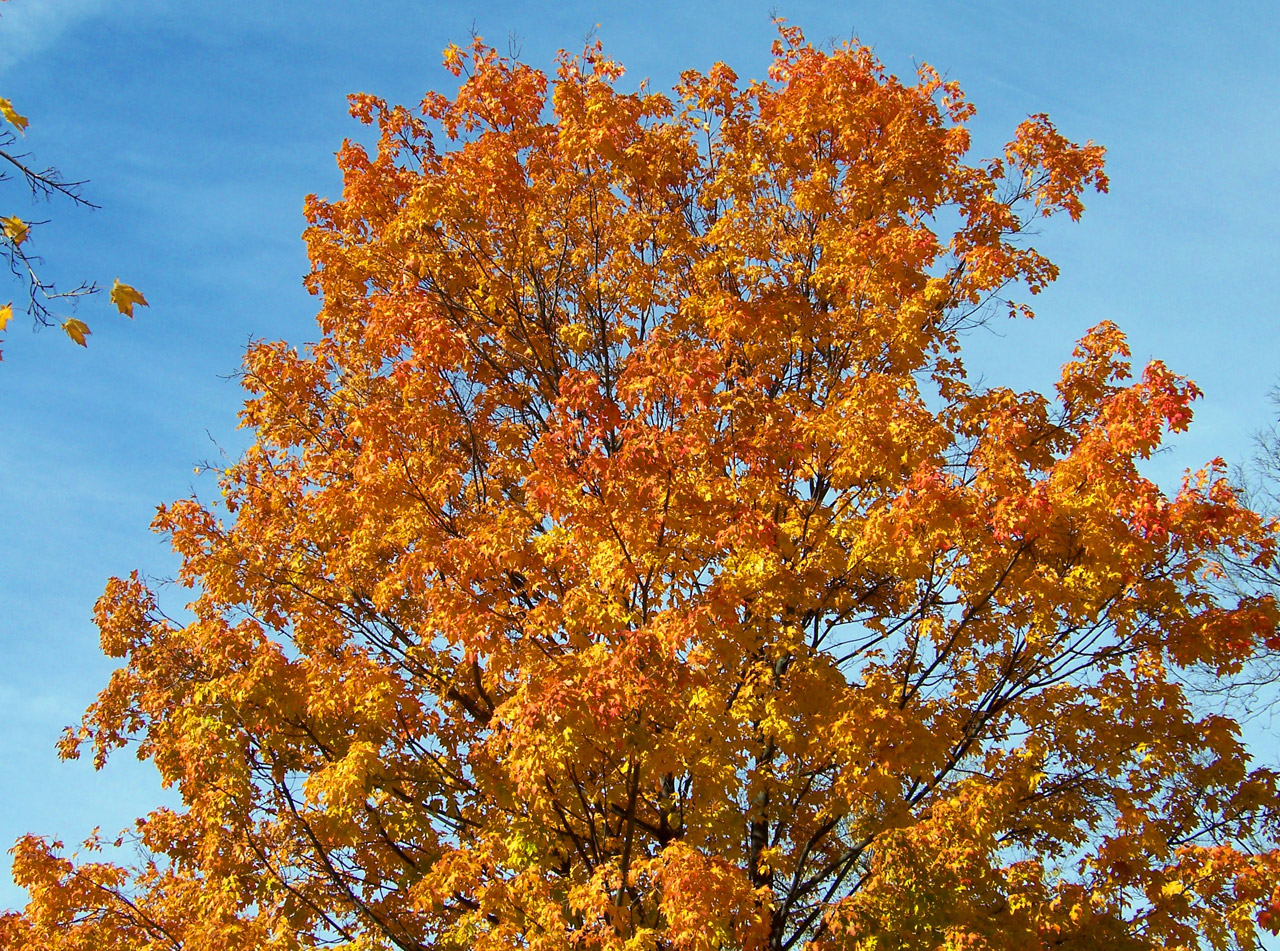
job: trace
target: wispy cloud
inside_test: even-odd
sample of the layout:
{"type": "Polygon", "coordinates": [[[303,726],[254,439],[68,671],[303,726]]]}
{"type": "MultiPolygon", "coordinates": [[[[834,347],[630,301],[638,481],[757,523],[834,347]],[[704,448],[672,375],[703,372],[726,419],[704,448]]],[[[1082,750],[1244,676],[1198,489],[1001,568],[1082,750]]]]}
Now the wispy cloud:
{"type": "Polygon", "coordinates": [[[15,0],[0,7],[0,74],[15,68],[22,62],[49,49],[69,30],[109,8],[108,0],[15,0]]]}

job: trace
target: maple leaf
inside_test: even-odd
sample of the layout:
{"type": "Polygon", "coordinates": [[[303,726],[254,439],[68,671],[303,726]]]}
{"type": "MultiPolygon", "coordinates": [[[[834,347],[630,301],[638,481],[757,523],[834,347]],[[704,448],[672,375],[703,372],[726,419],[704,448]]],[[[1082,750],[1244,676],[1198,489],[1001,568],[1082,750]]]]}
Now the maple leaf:
{"type": "Polygon", "coordinates": [[[9,99],[0,96],[0,115],[11,124],[23,132],[28,126],[28,119],[18,113],[9,99]]]}
{"type": "Polygon", "coordinates": [[[13,313],[12,304],[10,303],[0,307],[0,331],[4,330],[11,319],[13,313]]]}
{"type": "Polygon", "coordinates": [[[0,217],[0,229],[3,233],[15,246],[20,245],[28,238],[30,229],[29,225],[16,216],[0,217]]]}
{"type": "Polygon", "coordinates": [[[135,305],[149,306],[144,296],[130,285],[123,283],[117,278],[114,282],[110,292],[110,299],[120,312],[131,318],[133,317],[133,309],[135,305]]]}
{"type": "Polygon", "coordinates": [[[87,346],[86,338],[91,332],[88,326],[82,320],[71,318],[62,323],[61,327],[71,340],[83,347],[87,346]]]}

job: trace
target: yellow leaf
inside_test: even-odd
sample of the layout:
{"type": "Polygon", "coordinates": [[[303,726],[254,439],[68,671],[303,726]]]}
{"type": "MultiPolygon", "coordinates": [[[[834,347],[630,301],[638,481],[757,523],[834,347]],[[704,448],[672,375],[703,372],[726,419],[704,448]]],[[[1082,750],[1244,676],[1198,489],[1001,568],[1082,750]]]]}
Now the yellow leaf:
{"type": "Polygon", "coordinates": [[[81,320],[72,318],[64,322],[61,326],[64,331],[73,341],[81,346],[87,346],[86,338],[91,332],[88,326],[81,320]]]}
{"type": "Polygon", "coordinates": [[[11,303],[0,307],[0,331],[3,331],[12,317],[12,307],[11,303]]]}
{"type": "Polygon", "coordinates": [[[27,118],[19,114],[13,106],[10,100],[0,97],[0,114],[10,123],[19,129],[20,131],[25,130],[28,124],[27,118]]]}
{"type": "Polygon", "coordinates": [[[23,243],[29,235],[29,226],[15,215],[8,217],[0,217],[0,226],[5,236],[10,239],[15,246],[23,243]]]}
{"type": "Polygon", "coordinates": [[[132,318],[134,304],[149,306],[144,296],[132,286],[121,282],[116,278],[110,293],[110,300],[118,308],[119,312],[132,318]]]}

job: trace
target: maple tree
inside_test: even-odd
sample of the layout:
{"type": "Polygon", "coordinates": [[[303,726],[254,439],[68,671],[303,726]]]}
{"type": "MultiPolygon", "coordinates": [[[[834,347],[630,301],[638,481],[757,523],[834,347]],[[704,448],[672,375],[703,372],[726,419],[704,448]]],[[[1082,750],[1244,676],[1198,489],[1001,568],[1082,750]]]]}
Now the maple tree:
{"type": "MultiPolygon", "coordinates": [[[[41,271],[42,260],[27,246],[33,228],[45,223],[22,218],[11,209],[4,209],[12,213],[0,216],[0,252],[6,260],[12,275],[25,286],[27,299],[23,308],[38,326],[51,326],[56,322],[73,342],[85,347],[90,328],[83,320],[60,312],[62,306],[99,291],[98,284],[85,280],[69,290],[61,290],[41,271]]],[[[85,182],[67,180],[55,167],[40,168],[31,162],[29,154],[16,151],[18,136],[23,136],[30,123],[8,98],[0,96],[0,183],[14,173],[26,187],[32,200],[64,199],[81,208],[94,209],[98,207],[82,196],[81,187],[85,182]]],[[[135,305],[149,306],[142,292],[116,278],[108,297],[120,313],[132,318],[135,305]]],[[[9,302],[0,306],[0,332],[4,331],[13,316],[13,303],[9,302]]]]}
{"type": "Polygon", "coordinates": [[[1268,564],[1276,542],[1213,463],[1168,496],[1141,473],[1140,462],[1189,422],[1197,388],[1154,361],[1132,380],[1123,334],[1105,322],[1081,339],[1051,396],[968,383],[961,352],[964,328],[1054,280],[1056,268],[1026,241],[1027,224],[1053,212],[1079,218],[1086,189],[1106,189],[1101,147],[1069,143],[1043,115],[1024,121],[1001,157],[968,163],[970,104],[928,67],[904,84],[856,44],[820,52],[782,23],[768,80],[743,84],[726,65],[684,74],[673,96],[617,88],[623,70],[597,47],[561,59],[553,77],[476,44],[445,53],[458,93],[428,94],[417,111],[354,95],[352,114],[378,131],[376,149],[345,143],[341,200],[308,199],[308,242],[321,338],[305,349],[260,342],[245,357],[247,452],[224,472],[219,506],[184,499],[158,511],[194,597],[184,618],[170,618],[138,575],[112,580],[95,610],[105,652],[124,663],[61,749],[102,761],[128,743],[182,794],[182,808],[154,810],[130,835],[140,857],[120,864],[95,838],[74,858],[56,842],[28,836],[14,848],[14,874],[31,903],[0,919],[0,948],[301,948],[642,949],[1248,947],[1277,922],[1276,773],[1253,765],[1232,719],[1200,708],[1183,672],[1229,673],[1278,640],[1270,598],[1227,598],[1213,580],[1226,553],[1268,564]]]}

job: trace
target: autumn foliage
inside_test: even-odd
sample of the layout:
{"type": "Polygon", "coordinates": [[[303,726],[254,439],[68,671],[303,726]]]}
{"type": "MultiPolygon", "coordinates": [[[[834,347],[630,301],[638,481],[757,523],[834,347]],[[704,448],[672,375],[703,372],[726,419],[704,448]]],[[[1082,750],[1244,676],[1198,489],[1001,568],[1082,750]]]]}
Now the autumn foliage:
{"type": "Polygon", "coordinates": [[[307,235],[321,338],[309,348],[260,343],[246,355],[244,420],[254,444],[224,475],[218,507],[186,499],[159,510],[194,601],[172,619],[139,577],[112,580],[95,610],[104,649],[124,664],[61,749],[102,760],[128,742],[180,791],[184,805],[138,822],[136,862],[28,837],[16,846],[14,872],[32,902],[0,921],[4,949],[434,948],[515,951],[1252,947],[1258,929],[1280,926],[1275,773],[1251,767],[1236,723],[1198,703],[1185,674],[1235,672],[1278,637],[1269,599],[1224,600],[1213,580],[1222,556],[1269,561],[1274,541],[1212,464],[1170,498],[1139,471],[1166,433],[1187,427],[1196,387],[1154,362],[1132,379],[1123,335],[1105,322],[1081,339],[1051,395],[970,384],[960,355],[964,329],[1042,289],[1057,271],[1025,238],[1038,215],[1080,216],[1084,192],[1106,188],[1100,147],[1071,144],[1041,115],[1025,121],[1001,157],[967,162],[969,103],[927,67],[905,85],[856,45],[820,52],[782,25],[768,81],[742,83],[726,65],[684,74],[673,96],[620,89],[621,68],[595,47],[561,60],[553,78],[477,43],[445,54],[461,88],[411,110],[355,95],[351,112],[378,132],[377,148],[344,145],[342,200],[309,200],[307,235]]]}

